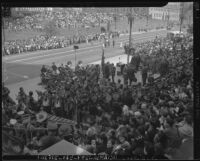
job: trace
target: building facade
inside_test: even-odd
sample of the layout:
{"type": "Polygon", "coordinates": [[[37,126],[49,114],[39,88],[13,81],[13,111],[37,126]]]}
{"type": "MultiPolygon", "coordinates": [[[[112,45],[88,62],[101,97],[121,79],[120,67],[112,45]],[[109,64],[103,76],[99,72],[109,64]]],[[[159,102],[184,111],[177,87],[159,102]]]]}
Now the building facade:
{"type": "Polygon", "coordinates": [[[14,11],[19,12],[40,12],[47,11],[51,11],[54,9],[51,7],[18,7],[16,8],[12,8],[14,11]]]}
{"type": "Polygon", "coordinates": [[[149,15],[151,15],[152,19],[164,20],[168,20],[168,17],[170,21],[179,21],[180,13],[181,3],[177,2],[171,2],[166,5],[167,6],[161,7],[150,7],[149,10],[149,15]]]}

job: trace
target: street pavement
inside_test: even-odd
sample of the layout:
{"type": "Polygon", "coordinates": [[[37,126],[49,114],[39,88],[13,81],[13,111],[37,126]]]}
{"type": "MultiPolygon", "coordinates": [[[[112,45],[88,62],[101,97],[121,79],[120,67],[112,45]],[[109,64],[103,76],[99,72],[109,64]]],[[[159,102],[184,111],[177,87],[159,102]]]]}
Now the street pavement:
{"type": "MultiPolygon", "coordinates": [[[[72,61],[73,66],[75,63],[75,51],[74,51],[72,46],[66,48],[50,50],[40,51],[27,53],[23,54],[8,56],[2,58],[3,64],[4,64],[3,71],[4,74],[3,79],[5,78],[5,84],[8,85],[35,78],[39,76],[40,74],[40,70],[42,65],[51,65],[53,61],[54,62],[58,65],[62,63],[66,65],[67,61],[72,61]]],[[[95,42],[93,45],[89,44],[80,44],[79,47],[80,47],[76,52],[76,58],[77,62],[80,60],[85,64],[100,60],[102,55],[102,42],[95,42]]],[[[115,40],[116,41],[116,45],[113,49],[113,47],[109,47],[105,49],[105,58],[107,58],[123,54],[124,53],[124,49],[120,47],[120,43],[123,42],[128,42],[128,37],[129,36],[125,35],[115,40]]],[[[146,41],[155,38],[156,35],[165,36],[167,32],[166,30],[159,30],[161,31],[156,31],[144,33],[140,33],[140,34],[137,33],[133,35],[133,43],[146,41]]]]}
{"type": "MultiPolygon", "coordinates": [[[[74,65],[75,53],[72,46],[66,48],[58,49],[43,51],[33,52],[17,55],[8,56],[3,58],[4,67],[4,71],[1,71],[7,76],[3,77],[6,78],[5,85],[10,89],[11,93],[11,97],[15,100],[17,94],[20,87],[24,87],[25,91],[27,92],[31,90],[35,93],[35,90],[43,90],[37,85],[40,81],[40,69],[43,64],[50,65],[54,62],[59,66],[62,62],[64,65],[70,60],[74,65]]],[[[93,45],[89,44],[80,44],[79,49],[76,53],[77,62],[82,59],[83,64],[96,63],[100,63],[102,55],[102,42],[95,42],[93,45]]],[[[126,63],[128,57],[124,53],[124,49],[120,47],[120,42],[127,42],[128,40],[127,34],[116,40],[116,46],[113,48],[112,46],[105,49],[105,62],[110,61],[108,62],[115,63],[120,62],[126,63]]],[[[133,36],[133,43],[137,42],[141,42],[153,39],[156,35],[165,36],[168,31],[163,30],[159,31],[154,31],[146,33],[135,33],[133,36]]],[[[137,73],[136,76],[139,82],[141,80],[140,73],[137,73]]],[[[36,99],[38,97],[34,94],[36,99]]],[[[116,79],[121,79],[120,77],[116,79]]]]}
{"type": "MultiPolygon", "coordinates": [[[[34,95],[34,97],[37,101],[37,95],[35,91],[35,90],[44,91],[44,89],[40,86],[38,84],[40,81],[40,77],[37,77],[35,78],[23,81],[13,84],[7,85],[7,86],[10,90],[11,91],[10,95],[16,102],[16,96],[18,92],[20,87],[23,87],[26,93],[30,92],[28,91],[33,91],[34,95]]],[[[127,55],[123,54],[121,55],[108,58],[105,59],[105,63],[109,62],[115,64],[115,65],[119,62],[124,63],[122,64],[127,63],[127,55]]],[[[142,83],[141,71],[138,71],[135,75],[137,79],[137,82],[135,83],[142,83]]],[[[119,78],[123,84],[124,81],[123,78],[121,75],[117,75],[116,73],[115,80],[116,83],[119,78]]],[[[99,60],[94,62],[88,63],[91,64],[101,64],[101,60],[99,60]]],[[[159,74],[155,74],[154,77],[155,78],[159,77],[159,74]]],[[[131,57],[130,55],[130,59],[131,61],[131,57]]],[[[111,80],[111,77],[110,78],[111,80]]]]}

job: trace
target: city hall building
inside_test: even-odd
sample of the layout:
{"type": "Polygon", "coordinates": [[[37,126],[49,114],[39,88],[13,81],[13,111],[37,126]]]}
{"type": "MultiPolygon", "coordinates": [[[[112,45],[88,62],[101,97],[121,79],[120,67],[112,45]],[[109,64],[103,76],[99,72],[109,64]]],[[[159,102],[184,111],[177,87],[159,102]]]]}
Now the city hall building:
{"type": "Polygon", "coordinates": [[[181,3],[175,2],[170,2],[172,3],[168,3],[166,6],[162,7],[150,7],[149,10],[149,15],[153,16],[152,17],[152,19],[164,20],[168,20],[168,14],[169,16],[169,20],[172,21],[179,21],[180,14],[181,10],[181,3]]]}

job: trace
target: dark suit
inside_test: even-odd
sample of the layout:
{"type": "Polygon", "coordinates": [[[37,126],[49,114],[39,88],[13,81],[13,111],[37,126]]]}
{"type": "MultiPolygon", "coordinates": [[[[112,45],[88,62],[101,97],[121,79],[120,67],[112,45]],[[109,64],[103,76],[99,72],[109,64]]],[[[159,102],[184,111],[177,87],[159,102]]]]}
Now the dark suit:
{"type": "Polygon", "coordinates": [[[142,77],[143,85],[147,84],[146,83],[147,78],[148,68],[147,67],[143,67],[142,72],[142,77]]]}

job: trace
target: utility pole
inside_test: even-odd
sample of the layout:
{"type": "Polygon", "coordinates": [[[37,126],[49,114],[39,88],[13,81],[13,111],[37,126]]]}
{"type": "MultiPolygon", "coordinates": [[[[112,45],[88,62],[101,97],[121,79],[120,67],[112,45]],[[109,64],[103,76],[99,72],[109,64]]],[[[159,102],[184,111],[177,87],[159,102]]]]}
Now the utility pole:
{"type": "Polygon", "coordinates": [[[75,50],[75,70],[76,68],[76,48],[75,50]]]}
{"type": "Polygon", "coordinates": [[[129,60],[130,56],[131,52],[130,54],[131,50],[130,51],[131,47],[131,43],[132,31],[132,24],[134,20],[134,17],[132,13],[132,7],[130,7],[130,12],[128,14],[128,21],[130,25],[129,39],[129,47],[127,59],[127,64],[129,64],[129,60]]]}
{"type": "Polygon", "coordinates": [[[181,9],[180,16],[180,33],[182,29],[183,18],[184,20],[184,16],[183,9],[184,5],[183,1],[180,5],[181,9]]]}
{"type": "Polygon", "coordinates": [[[149,14],[148,9],[147,11],[145,8],[144,13],[146,17],[146,28],[148,31],[149,19],[149,14]]]}
{"type": "MultiPolygon", "coordinates": [[[[1,10],[2,18],[2,40],[3,38],[2,43],[2,53],[6,52],[5,51],[5,44],[6,40],[5,36],[6,38],[5,33],[5,18],[10,18],[12,16],[11,12],[11,8],[3,6],[1,7],[2,11],[1,10]]],[[[8,78],[6,68],[6,57],[5,55],[2,57],[3,59],[2,65],[3,71],[2,70],[3,74],[2,82],[5,82],[8,78]]]]}
{"type": "Polygon", "coordinates": [[[117,15],[117,11],[115,7],[114,19],[115,23],[115,30],[116,32],[116,27],[117,15]]]}
{"type": "Polygon", "coordinates": [[[166,27],[168,30],[169,26],[169,18],[170,20],[169,10],[168,10],[167,14],[166,18],[167,16],[166,20],[167,18],[167,27],[166,27]]]}
{"type": "Polygon", "coordinates": [[[5,55],[5,40],[6,42],[5,37],[5,24],[4,26],[5,22],[5,17],[2,17],[2,56],[3,60],[2,65],[3,72],[2,70],[2,75],[3,79],[2,77],[2,82],[5,82],[7,79],[6,64],[6,55],[3,56],[4,53],[5,55]]]}

